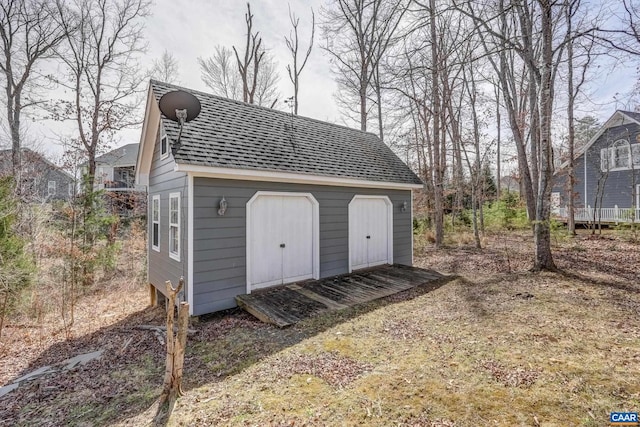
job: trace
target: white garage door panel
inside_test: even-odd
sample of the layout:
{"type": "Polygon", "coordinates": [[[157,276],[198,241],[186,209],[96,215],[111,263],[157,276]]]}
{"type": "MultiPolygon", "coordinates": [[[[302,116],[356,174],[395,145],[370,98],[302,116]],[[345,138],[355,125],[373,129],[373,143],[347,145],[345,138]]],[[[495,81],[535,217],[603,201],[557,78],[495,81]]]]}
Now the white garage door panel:
{"type": "Polygon", "coordinates": [[[252,270],[251,278],[256,288],[267,286],[281,282],[282,274],[282,252],[279,247],[280,243],[280,237],[282,226],[280,219],[280,212],[282,208],[282,197],[260,197],[254,201],[252,208],[251,223],[252,237],[253,244],[251,248],[252,270]]]}
{"type": "Polygon", "coordinates": [[[355,196],[349,205],[350,269],[354,270],[393,262],[391,239],[392,228],[391,213],[391,203],[387,197],[381,196],[355,196]]]}
{"type": "Polygon", "coordinates": [[[249,218],[248,222],[247,249],[250,261],[248,265],[248,292],[254,289],[287,283],[314,277],[316,249],[314,221],[317,221],[317,203],[310,196],[278,193],[280,194],[259,194],[247,204],[249,218]]]}
{"type": "Polygon", "coordinates": [[[310,200],[305,197],[284,197],[282,221],[282,239],[285,246],[283,253],[283,281],[286,282],[301,280],[312,277],[313,267],[313,208],[310,200]]]}
{"type": "Polygon", "coordinates": [[[363,221],[362,218],[366,218],[367,214],[367,199],[359,199],[361,200],[354,201],[352,206],[350,206],[349,219],[350,240],[351,258],[351,263],[352,269],[356,269],[363,268],[368,266],[368,258],[367,249],[368,243],[366,238],[368,230],[367,221],[363,221]]]}
{"type": "Polygon", "coordinates": [[[381,199],[369,199],[368,220],[369,232],[370,238],[368,244],[368,262],[369,266],[384,264],[388,261],[388,211],[385,201],[381,199]]]}

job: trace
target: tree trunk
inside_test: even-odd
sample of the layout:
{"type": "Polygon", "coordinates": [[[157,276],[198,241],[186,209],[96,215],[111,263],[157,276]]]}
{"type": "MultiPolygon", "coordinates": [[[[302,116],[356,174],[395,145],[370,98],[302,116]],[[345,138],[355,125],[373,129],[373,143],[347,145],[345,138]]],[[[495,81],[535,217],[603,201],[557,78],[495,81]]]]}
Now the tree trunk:
{"type": "Polygon", "coordinates": [[[496,179],[497,199],[499,200],[501,196],[501,118],[500,111],[499,90],[500,92],[499,86],[495,85],[496,103],[496,119],[497,133],[496,156],[496,179]]]}
{"type": "Polygon", "coordinates": [[[443,177],[443,171],[441,170],[440,129],[440,116],[441,112],[440,107],[440,91],[438,77],[438,58],[437,35],[436,27],[435,0],[429,0],[430,18],[431,54],[432,65],[431,70],[433,110],[433,160],[434,178],[433,182],[434,188],[434,211],[435,247],[441,247],[444,239],[444,230],[443,177]]]}
{"type": "MultiPolygon", "coordinates": [[[[575,176],[575,137],[574,114],[574,106],[575,98],[574,94],[573,69],[573,42],[568,40],[567,47],[567,60],[568,102],[567,107],[568,129],[568,165],[567,170],[568,174],[567,179],[566,192],[568,199],[567,227],[570,235],[575,235],[575,200],[574,196],[575,176]]],[[[571,12],[567,11],[567,34],[570,35],[572,30],[571,12]]]]}
{"type": "Polygon", "coordinates": [[[556,268],[552,257],[550,235],[550,212],[551,184],[553,168],[552,160],[551,131],[552,101],[553,84],[552,77],[552,63],[553,59],[552,44],[552,6],[549,0],[539,0],[541,7],[542,57],[542,74],[540,92],[540,158],[539,183],[537,197],[536,215],[534,228],[535,252],[534,270],[555,270],[556,268]]]}

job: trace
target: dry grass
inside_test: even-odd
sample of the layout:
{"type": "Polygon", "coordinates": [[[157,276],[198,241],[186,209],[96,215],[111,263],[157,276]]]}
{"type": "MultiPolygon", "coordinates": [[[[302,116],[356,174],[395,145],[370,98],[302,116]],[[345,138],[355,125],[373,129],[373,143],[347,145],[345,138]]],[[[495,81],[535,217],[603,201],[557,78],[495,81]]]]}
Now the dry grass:
{"type": "MultiPolygon", "coordinates": [[[[275,425],[472,426],[483,425],[606,426],[610,410],[640,410],[640,385],[635,377],[640,370],[640,247],[612,237],[597,240],[586,236],[556,245],[555,256],[564,273],[528,273],[531,251],[529,236],[513,234],[487,237],[488,248],[481,251],[460,245],[439,251],[423,248],[417,264],[459,276],[435,289],[416,289],[362,306],[316,317],[284,330],[265,325],[238,311],[213,315],[193,325],[201,332],[189,342],[185,368],[186,397],[179,399],[168,425],[275,425]]],[[[116,371],[86,369],[77,379],[100,382],[114,392],[109,399],[87,385],[63,390],[54,397],[37,401],[50,382],[42,381],[39,390],[26,390],[0,400],[0,408],[7,404],[14,409],[0,411],[0,417],[11,424],[90,425],[147,425],[154,415],[153,400],[159,393],[163,349],[144,334],[139,335],[141,351],[118,352],[122,344],[111,345],[102,364],[118,362],[116,371]]],[[[141,311],[104,330],[101,343],[124,339],[135,324],[161,318],[156,311],[141,311]]]]}

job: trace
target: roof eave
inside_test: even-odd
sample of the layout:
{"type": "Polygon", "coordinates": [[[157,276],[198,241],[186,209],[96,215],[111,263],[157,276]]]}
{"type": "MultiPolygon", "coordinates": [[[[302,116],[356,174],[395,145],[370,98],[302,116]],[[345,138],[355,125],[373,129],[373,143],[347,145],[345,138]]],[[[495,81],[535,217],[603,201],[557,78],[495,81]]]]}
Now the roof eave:
{"type": "Polygon", "coordinates": [[[135,182],[139,185],[149,185],[149,175],[153,158],[153,152],[154,148],[160,121],[160,111],[157,103],[154,97],[152,85],[150,84],[148,90],[147,100],[139,148],[135,168],[135,182]]]}
{"type": "Polygon", "coordinates": [[[348,187],[390,189],[406,190],[419,189],[423,188],[424,184],[376,181],[334,176],[315,175],[272,170],[244,169],[196,165],[176,162],[174,169],[177,172],[183,172],[197,177],[201,177],[253,181],[259,181],[291,183],[321,185],[348,187]]]}

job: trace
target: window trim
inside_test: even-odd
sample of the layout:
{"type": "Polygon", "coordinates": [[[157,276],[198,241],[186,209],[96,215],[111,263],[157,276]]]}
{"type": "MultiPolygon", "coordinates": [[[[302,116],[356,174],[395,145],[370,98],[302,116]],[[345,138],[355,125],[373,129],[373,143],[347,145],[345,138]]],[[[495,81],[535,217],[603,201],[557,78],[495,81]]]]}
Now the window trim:
{"type": "Polygon", "coordinates": [[[160,195],[152,195],[152,201],[151,224],[151,246],[154,251],[160,252],[161,234],[161,230],[160,226],[161,222],[161,210],[160,195]],[[155,229],[154,227],[157,222],[157,245],[154,245],[155,229]],[[157,202],[157,208],[156,205],[156,200],[157,202]]]}
{"type": "Polygon", "coordinates": [[[180,210],[181,206],[181,192],[169,193],[169,252],[169,257],[177,261],[180,261],[180,250],[181,224],[180,226],[181,218],[181,214],[180,210]],[[173,223],[171,219],[172,207],[171,201],[175,198],[177,202],[176,214],[177,218],[177,222],[173,223]],[[176,241],[177,247],[174,252],[172,249],[172,240],[171,231],[173,227],[175,227],[177,235],[176,241]]]}
{"type": "Polygon", "coordinates": [[[163,125],[161,123],[160,126],[160,158],[163,159],[167,158],[169,154],[169,144],[167,135],[163,125]]]}
{"type": "MultiPolygon", "coordinates": [[[[640,143],[633,144],[624,139],[618,139],[611,145],[600,150],[600,168],[602,172],[620,171],[625,170],[640,169],[640,162],[634,162],[634,151],[640,152],[640,143]],[[609,167],[615,159],[617,152],[621,147],[628,151],[627,165],[611,167],[609,167]]],[[[640,160],[640,153],[638,157],[640,160]]]]}
{"type": "Polygon", "coordinates": [[[47,195],[48,197],[55,196],[57,193],[57,184],[55,180],[48,180],[47,189],[47,195]]]}

